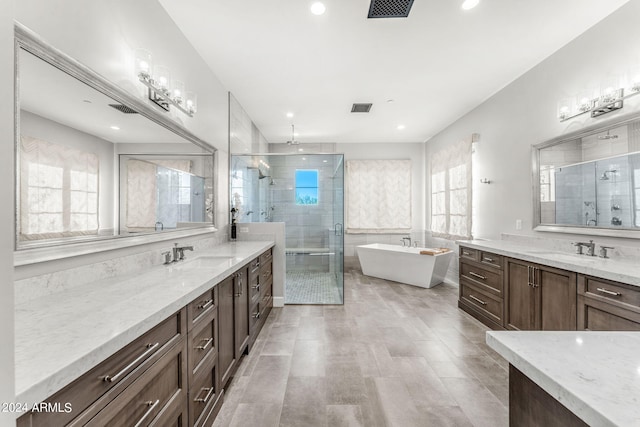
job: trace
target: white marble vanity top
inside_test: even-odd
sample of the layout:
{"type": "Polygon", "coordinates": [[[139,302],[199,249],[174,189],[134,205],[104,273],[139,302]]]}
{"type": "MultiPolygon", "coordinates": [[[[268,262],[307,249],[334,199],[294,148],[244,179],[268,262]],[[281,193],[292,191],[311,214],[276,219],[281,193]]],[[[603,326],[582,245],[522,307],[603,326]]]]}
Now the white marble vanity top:
{"type": "Polygon", "coordinates": [[[170,316],[241,266],[275,244],[271,242],[251,242],[244,241],[221,244],[212,249],[195,253],[187,252],[188,259],[168,266],[160,265],[138,273],[99,281],[33,300],[21,305],[16,305],[15,322],[15,368],[16,402],[32,404],[42,401],[106,359],[111,355],[170,316]],[[197,258],[208,257],[218,263],[210,268],[197,258]]]}
{"type": "Polygon", "coordinates": [[[590,426],[622,426],[627,427],[640,426],[640,332],[596,332],[590,331],[574,332],[520,331],[509,332],[503,331],[489,331],[486,338],[487,344],[501,355],[515,367],[590,426]]]}
{"type": "Polygon", "coordinates": [[[634,285],[640,287],[640,261],[620,260],[613,258],[600,258],[596,256],[578,255],[573,253],[524,245],[506,241],[496,240],[463,240],[455,242],[466,247],[488,251],[502,255],[588,275],[634,285]]]}

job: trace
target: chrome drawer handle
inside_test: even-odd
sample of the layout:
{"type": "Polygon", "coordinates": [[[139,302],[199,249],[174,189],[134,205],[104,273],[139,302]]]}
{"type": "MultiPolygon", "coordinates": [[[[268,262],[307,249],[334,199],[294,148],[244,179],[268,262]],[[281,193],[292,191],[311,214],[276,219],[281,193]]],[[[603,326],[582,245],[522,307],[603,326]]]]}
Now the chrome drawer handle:
{"type": "Polygon", "coordinates": [[[213,338],[205,338],[200,340],[202,343],[202,341],[206,341],[207,342],[203,345],[196,346],[195,348],[199,350],[206,350],[207,347],[213,342],[213,338]]]}
{"type": "Polygon", "coordinates": [[[610,295],[615,296],[621,296],[621,293],[612,291],[602,288],[597,288],[596,287],[597,291],[610,295]]]}
{"type": "Polygon", "coordinates": [[[484,260],[488,262],[494,262],[494,259],[487,257],[485,257],[484,260]]]}
{"type": "Polygon", "coordinates": [[[469,274],[470,275],[474,277],[478,278],[482,280],[486,280],[486,277],[470,271],[469,274]]]}
{"type": "Polygon", "coordinates": [[[253,314],[253,318],[258,319],[260,316],[260,312],[256,312],[258,313],[253,314]]]}
{"type": "Polygon", "coordinates": [[[197,308],[202,310],[207,308],[213,304],[213,300],[207,300],[198,304],[197,308]]]}
{"type": "Polygon", "coordinates": [[[140,419],[134,426],[134,427],[138,427],[142,426],[144,421],[153,411],[158,404],[159,404],[160,400],[159,399],[154,402],[152,401],[148,401],[144,403],[146,405],[150,407],[147,410],[140,419]]]}
{"type": "Polygon", "coordinates": [[[258,285],[253,285],[252,288],[258,290],[260,289],[260,284],[256,284],[258,285]]]}
{"type": "Polygon", "coordinates": [[[147,350],[145,351],[133,361],[122,369],[116,374],[112,376],[107,375],[103,377],[103,380],[107,382],[115,382],[123,375],[133,367],[138,364],[151,353],[152,353],[159,344],[158,342],[154,344],[146,344],[147,350]]]}
{"type": "Polygon", "coordinates": [[[484,306],[485,305],[487,305],[487,303],[472,295],[469,295],[469,299],[470,298],[484,306]]]}
{"type": "Polygon", "coordinates": [[[207,403],[214,391],[214,388],[212,387],[208,387],[210,388],[204,387],[206,388],[202,388],[200,393],[201,395],[202,391],[207,391],[206,397],[202,398],[197,397],[193,400],[196,402],[207,403]]]}
{"type": "Polygon", "coordinates": [[[471,255],[469,252],[465,251],[461,252],[464,254],[462,255],[471,255]]]}

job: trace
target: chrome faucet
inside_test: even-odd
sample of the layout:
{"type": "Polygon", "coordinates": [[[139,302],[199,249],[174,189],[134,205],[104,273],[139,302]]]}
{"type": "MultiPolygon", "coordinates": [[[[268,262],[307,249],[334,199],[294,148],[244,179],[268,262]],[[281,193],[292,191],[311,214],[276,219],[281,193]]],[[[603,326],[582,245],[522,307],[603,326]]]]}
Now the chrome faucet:
{"type": "Polygon", "coordinates": [[[407,246],[406,244],[408,241],[408,246],[411,247],[411,237],[407,236],[402,238],[403,247],[406,246],[407,246]]]}
{"type": "Polygon", "coordinates": [[[178,243],[174,243],[173,252],[173,262],[177,262],[185,259],[184,255],[184,251],[186,250],[193,251],[195,247],[191,246],[178,246],[178,243]]]}
{"type": "Polygon", "coordinates": [[[576,248],[576,253],[579,254],[583,254],[583,248],[586,247],[587,249],[587,255],[591,256],[595,256],[595,248],[596,244],[591,240],[590,239],[589,243],[581,242],[577,242],[573,244],[576,248]]]}

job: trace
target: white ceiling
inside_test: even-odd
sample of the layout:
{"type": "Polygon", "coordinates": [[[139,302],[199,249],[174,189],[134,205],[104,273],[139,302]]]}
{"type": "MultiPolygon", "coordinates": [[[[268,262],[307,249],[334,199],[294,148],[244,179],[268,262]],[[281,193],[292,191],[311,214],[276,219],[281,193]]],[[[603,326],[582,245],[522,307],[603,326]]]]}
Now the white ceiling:
{"type": "Polygon", "coordinates": [[[295,124],[299,142],[421,142],[427,140],[629,0],[484,0],[473,10],[461,11],[462,0],[416,0],[407,19],[367,19],[370,0],[323,0],[328,10],[323,16],[311,15],[309,8],[313,0],[158,0],[222,82],[235,96],[268,140],[277,144],[291,139],[291,123],[295,124]],[[353,102],[370,102],[374,104],[370,114],[351,114],[350,109],[353,102]],[[296,114],[291,120],[284,115],[290,111],[296,114]]]}

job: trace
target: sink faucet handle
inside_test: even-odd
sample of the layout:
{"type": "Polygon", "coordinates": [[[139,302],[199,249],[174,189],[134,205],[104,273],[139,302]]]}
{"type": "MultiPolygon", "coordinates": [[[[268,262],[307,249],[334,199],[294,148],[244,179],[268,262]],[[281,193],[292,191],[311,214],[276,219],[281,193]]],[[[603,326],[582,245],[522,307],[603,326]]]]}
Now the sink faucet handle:
{"type": "Polygon", "coordinates": [[[579,242],[574,242],[572,243],[576,248],[576,253],[582,255],[583,253],[583,243],[579,242]]]}
{"type": "Polygon", "coordinates": [[[601,246],[599,252],[599,257],[604,258],[609,258],[607,251],[609,249],[615,249],[615,247],[601,246]]]}
{"type": "Polygon", "coordinates": [[[162,252],[162,254],[164,258],[164,264],[168,264],[172,263],[172,260],[171,251],[164,251],[166,252],[162,252]]]}

